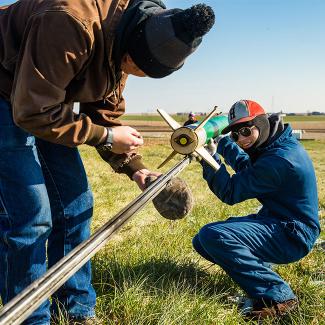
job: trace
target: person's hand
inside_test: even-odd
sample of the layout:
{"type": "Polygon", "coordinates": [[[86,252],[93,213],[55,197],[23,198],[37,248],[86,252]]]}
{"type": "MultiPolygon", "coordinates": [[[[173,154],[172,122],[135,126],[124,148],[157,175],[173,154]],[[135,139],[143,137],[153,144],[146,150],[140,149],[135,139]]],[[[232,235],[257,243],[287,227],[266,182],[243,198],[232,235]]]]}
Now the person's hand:
{"type": "Polygon", "coordinates": [[[206,150],[210,153],[211,156],[213,156],[215,155],[217,151],[217,147],[220,140],[226,136],[227,135],[220,135],[215,138],[211,138],[205,146],[206,150]]]}
{"type": "Polygon", "coordinates": [[[217,148],[217,144],[214,139],[211,138],[205,146],[205,148],[209,153],[212,157],[213,156],[216,154],[217,148]]]}
{"type": "Polygon", "coordinates": [[[200,162],[202,159],[200,155],[199,155],[195,152],[194,152],[189,155],[191,160],[191,161],[195,161],[200,162]]]}
{"type": "Polygon", "coordinates": [[[137,184],[139,188],[143,191],[145,190],[147,186],[146,182],[146,178],[158,178],[162,173],[151,171],[150,171],[147,169],[142,169],[137,171],[133,174],[132,178],[137,184]]]}
{"type": "MultiPolygon", "coordinates": [[[[211,138],[205,146],[204,144],[204,147],[208,152],[211,156],[214,156],[217,150],[217,144],[216,144],[214,139],[211,138]]],[[[202,157],[198,154],[195,152],[194,152],[190,154],[190,156],[192,160],[200,162],[202,159],[202,157]]]]}
{"type": "Polygon", "coordinates": [[[143,145],[143,139],[140,133],[135,129],[131,127],[127,126],[119,126],[112,128],[113,132],[113,139],[112,152],[118,154],[126,153],[134,151],[143,145]]]}

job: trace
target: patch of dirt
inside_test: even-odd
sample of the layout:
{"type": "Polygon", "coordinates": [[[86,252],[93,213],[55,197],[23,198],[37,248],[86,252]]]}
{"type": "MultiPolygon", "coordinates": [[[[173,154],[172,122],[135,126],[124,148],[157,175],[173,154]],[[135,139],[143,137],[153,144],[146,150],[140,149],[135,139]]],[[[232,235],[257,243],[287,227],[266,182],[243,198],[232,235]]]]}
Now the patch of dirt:
{"type": "Polygon", "coordinates": [[[122,121],[124,126],[125,125],[126,125],[134,127],[142,126],[147,127],[155,127],[159,126],[160,127],[164,127],[168,128],[168,126],[165,121],[150,121],[132,120],[128,120],[126,121],[122,121]]]}
{"type": "Polygon", "coordinates": [[[301,122],[290,122],[290,126],[291,125],[293,129],[310,130],[323,130],[323,133],[325,133],[325,121],[305,121],[301,122]]]}

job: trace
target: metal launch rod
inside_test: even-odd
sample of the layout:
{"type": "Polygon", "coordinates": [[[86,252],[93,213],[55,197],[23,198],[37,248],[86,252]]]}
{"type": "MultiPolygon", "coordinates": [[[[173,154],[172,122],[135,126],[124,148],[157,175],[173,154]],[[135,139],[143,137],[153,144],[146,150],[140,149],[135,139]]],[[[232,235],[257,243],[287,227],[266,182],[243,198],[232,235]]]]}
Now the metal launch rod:
{"type": "Polygon", "coordinates": [[[93,256],[103,247],[113,234],[135,214],[139,211],[149,202],[164,189],[170,179],[171,179],[183,170],[190,163],[190,159],[187,155],[185,158],[168,172],[161,176],[142,193],[91,236],[90,238],[79,245],[50,269],[40,278],[31,284],[19,294],[5,305],[0,311],[0,325],[16,325],[20,324],[52,294],[60,287],[93,256]]]}

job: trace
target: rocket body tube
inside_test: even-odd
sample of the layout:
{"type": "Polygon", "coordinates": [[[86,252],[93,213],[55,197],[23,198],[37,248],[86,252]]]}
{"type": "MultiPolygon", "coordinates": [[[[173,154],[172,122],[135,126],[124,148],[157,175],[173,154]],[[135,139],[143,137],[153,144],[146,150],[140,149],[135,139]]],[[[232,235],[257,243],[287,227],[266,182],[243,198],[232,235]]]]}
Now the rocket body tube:
{"type": "Polygon", "coordinates": [[[201,127],[197,127],[201,124],[198,122],[185,126],[179,128],[174,131],[171,137],[171,145],[175,152],[185,155],[193,153],[196,149],[201,147],[208,143],[210,139],[214,138],[220,135],[223,130],[228,124],[228,118],[225,116],[216,116],[210,119],[201,127]]]}
{"type": "MultiPolygon", "coordinates": [[[[219,115],[209,119],[205,125],[203,127],[204,131],[205,129],[206,136],[206,140],[205,144],[212,138],[214,138],[220,135],[224,128],[228,126],[228,117],[219,115]]],[[[187,128],[194,129],[200,124],[200,122],[196,122],[196,123],[186,126],[187,128]]]]}

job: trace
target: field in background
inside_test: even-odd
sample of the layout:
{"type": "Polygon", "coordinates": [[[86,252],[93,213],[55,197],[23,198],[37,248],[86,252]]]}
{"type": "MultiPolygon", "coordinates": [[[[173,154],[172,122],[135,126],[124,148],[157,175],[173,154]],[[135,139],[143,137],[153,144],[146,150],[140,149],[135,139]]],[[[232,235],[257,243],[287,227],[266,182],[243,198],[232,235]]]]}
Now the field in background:
{"type": "MultiPolygon", "coordinates": [[[[209,222],[225,219],[230,216],[242,216],[257,210],[259,203],[255,200],[250,200],[231,207],[220,202],[209,190],[201,175],[201,168],[198,163],[192,163],[180,176],[190,185],[195,198],[195,208],[185,219],[174,222],[163,219],[155,210],[151,204],[134,217],[93,259],[94,284],[98,295],[97,302],[97,314],[102,320],[102,324],[141,325],[155,324],[168,325],[177,324],[182,325],[221,324],[247,324],[240,315],[233,301],[240,292],[238,288],[222,270],[201,258],[192,250],[191,239],[203,225],[209,222]]],[[[300,261],[286,266],[276,266],[277,271],[290,283],[300,300],[300,309],[281,321],[275,320],[268,320],[263,324],[293,324],[297,325],[312,324],[325,324],[325,273],[324,269],[325,257],[322,249],[314,249],[311,254],[300,261]]],[[[97,229],[107,221],[140,193],[139,189],[124,176],[113,173],[105,162],[101,161],[92,148],[84,146],[81,150],[95,198],[94,220],[92,224],[93,230],[97,229]]],[[[316,170],[318,182],[320,214],[323,227],[325,223],[325,142],[307,141],[303,143],[312,157],[316,170]]],[[[144,147],[141,152],[148,167],[154,170],[171,151],[167,138],[146,138],[144,147]]],[[[166,171],[176,164],[178,156],[162,169],[166,171]]]]}
{"type": "MultiPolygon", "coordinates": [[[[303,134],[303,139],[312,139],[325,140],[325,116],[284,116],[284,123],[290,123],[293,129],[298,130],[302,130],[303,134]]],[[[132,126],[136,128],[145,135],[149,135],[153,136],[155,132],[155,136],[163,136],[165,132],[170,132],[170,129],[160,116],[156,114],[155,115],[149,114],[140,114],[138,115],[126,115],[122,117],[123,124],[132,126]]],[[[183,115],[172,115],[172,117],[182,125],[187,119],[187,114],[183,115]]],[[[198,116],[198,121],[204,117],[202,116],[198,116]]]]}
{"type": "MultiPolygon", "coordinates": [[[[295,115],[297,116],[286,116],[285,115],[284,120],[286,123],[291,122],[325,122],[325,115],[319,115],[301,116],[295,115]]],[[[157,114],[126,114],[120,119],[127,121],[131,120],[146,121],[160,121],[163,119],[157,114]]],[[[188,115],[186,114],[181,115],[173,114],[172,113],[172,117],[176,120],[180,122],[184,122],[187,119],[188,115]]],[[[204,117],[198,115],[197,117],[199,120],[204,117]]]]}
{"type": "Polygon", "coordinates": [[[284,119],[285,122],[325,122],[325,115],[321,115],[317,116],[316,115],[314,116],[285,116],[284,119]]]}

